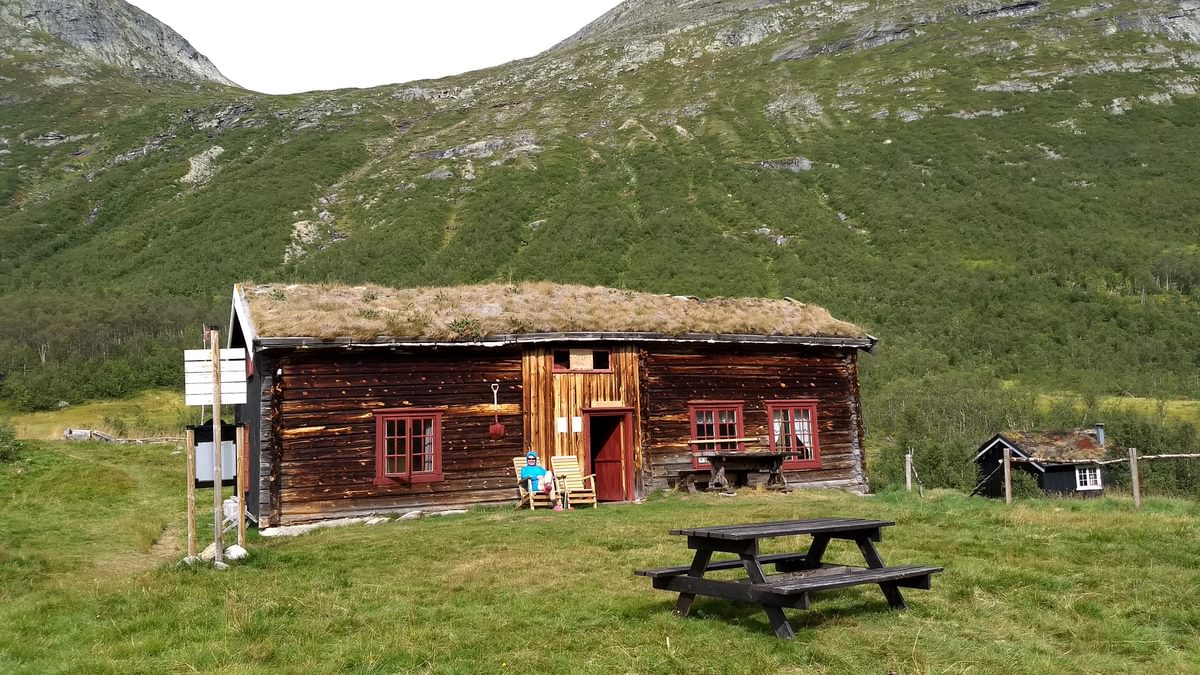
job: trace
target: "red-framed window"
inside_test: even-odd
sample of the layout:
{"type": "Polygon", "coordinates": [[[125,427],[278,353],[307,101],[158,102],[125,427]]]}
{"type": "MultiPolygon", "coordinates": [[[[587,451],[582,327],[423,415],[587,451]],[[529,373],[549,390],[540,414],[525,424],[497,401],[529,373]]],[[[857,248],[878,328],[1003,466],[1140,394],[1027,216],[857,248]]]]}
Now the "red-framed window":
{"type": "Polygon", "coordinates": [[[736,451],[744,450],[743,434],[744,430],[744,404],[740,401],[691,401],[689,407],[693,468],[706,468],[710,462],[705,458],[696,456],[699,452],[707,450],[736,451]]]}
{"type": "Polygon", "coordinates": [[[554,372],[612,372],[611,357],[611,351],[603,349],[556,349],[552,351],[553,368],[554,372]]]}
{"type": "Polygon", "coordinates": [[[443,481],[442,464],[442,411],[434,409],[398,409],[376,411],[376,458],[375,485],[410,484],[443,481]]]}
{"type": "Polygon", "coordinates": [[[790,401],[772,401],[767,404],[770,446],[772,451],[782,451],[786,453],[783,465],[783,469],[807,469],[820,468],[820,457],[817,418],[817,402],[813,400],[792,400],[790,401]]]}

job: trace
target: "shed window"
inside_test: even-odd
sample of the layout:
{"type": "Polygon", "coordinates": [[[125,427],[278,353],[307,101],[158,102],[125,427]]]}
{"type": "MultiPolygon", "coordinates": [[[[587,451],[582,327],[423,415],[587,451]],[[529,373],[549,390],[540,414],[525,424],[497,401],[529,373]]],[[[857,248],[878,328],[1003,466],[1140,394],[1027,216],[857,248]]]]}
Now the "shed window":
{"type": "Polygon", "coordinates": [[[441,450],[442,411],[406,409],[376,412],[376,467],[374,484],[380,485],[424,483],[443,480],[441,450]]]}
{"type": "Polygon", "coordinates": [[[594,371],[611,372],[611,359],[609,350],[579,349],[553,350],[553,367],[555,371],[594,371]]]}
{"type": "Polygon", "coordinates": [[[1076,466],[1076,482],[1078,490],[1098,490],[1102,489],[1101,475],[1099,467],[1093,466],[1076,466]]]}
{"type": "Polygon", "coordinates": [[[768,402],[768,415],[770,419],[770,446],[773,451],[781,451],[786,453],[783,465],[784,469],[809,469],[820,468],[819,439],[818,441],[816,400],[768,402]]]}
{"type": "Polygon", "coordinates": [[[689,403],[689,415],[691,423],[691,444],[693,455],[693,467],[698,468],[706,467],[709,463],[707,459],[695,454],[706,451],[740,451],[744,450],[743,435],[743,402],[704,402],[689,403]]]}

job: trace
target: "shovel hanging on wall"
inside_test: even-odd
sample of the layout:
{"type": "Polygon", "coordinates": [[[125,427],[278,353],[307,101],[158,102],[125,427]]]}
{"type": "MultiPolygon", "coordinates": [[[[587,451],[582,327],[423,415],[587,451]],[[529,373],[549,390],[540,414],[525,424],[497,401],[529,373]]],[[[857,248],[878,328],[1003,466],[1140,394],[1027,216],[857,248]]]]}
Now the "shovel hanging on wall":
{"type": "Polygon", "coordinates": [[[499,384],[495,383],[491,385],[493,395],[494,421],[489,427],[488,435],[493,440],[498,440],[504,437],[506,433],[504,424],[499,421],[498,414],[498,398],[499,384]]]}

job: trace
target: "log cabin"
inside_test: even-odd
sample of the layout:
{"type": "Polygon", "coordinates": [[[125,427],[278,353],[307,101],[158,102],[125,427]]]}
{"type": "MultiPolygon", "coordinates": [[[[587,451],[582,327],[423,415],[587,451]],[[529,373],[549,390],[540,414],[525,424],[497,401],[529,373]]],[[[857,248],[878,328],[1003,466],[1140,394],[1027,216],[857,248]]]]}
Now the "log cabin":
{"type": "Polygon", "coordinates": [[[703,299],[546,283],[523,283],[412,289],[310,285],[236,285],[233,295],[228,346],[247,349],[248,397],[236,415],[250,430],[248,513],[261,528],[338,517],[512,503],[518,499],[512,458],[533,449],[549,466],[548,456],[572,454],[595,480],[600,502],[632,501],[708,470],[699,450],[786,452],[783,469],[793,486],[867,490],[857,358],[860,351],[871,351],[877,341],[856,325],[834,319],[822,308],[788,299],[703,299]]]}
{"type": "Polygon", "coordinates": [[[1048,495],[1087,497],[1097,497],[1103,495],[1103,467],[1094,462],[1105,457],[1107,451],[1104,423],[1097,423],[1094,427],[1064,431],[1005,431],[998,433],[982,444],[974,459],[980,480],[973,494],[1002,499],[1005,495],[1002,468],[1004,452],[1010,453],[1010,464],[1012,473],[1023,472],[1032,477],[1042,491],[1048,495]]]}

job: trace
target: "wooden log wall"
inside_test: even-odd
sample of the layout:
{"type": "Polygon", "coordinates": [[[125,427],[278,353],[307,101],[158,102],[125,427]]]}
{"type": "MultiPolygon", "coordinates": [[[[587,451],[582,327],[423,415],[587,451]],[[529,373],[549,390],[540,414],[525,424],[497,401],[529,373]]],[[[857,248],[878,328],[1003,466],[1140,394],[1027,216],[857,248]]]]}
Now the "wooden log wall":
{"type": "Polygon", "coordinates": [[[239,422],[245,422],[249,428],[249,448],[251,460],[249,480],[248,510],[255,522],[266,523],[270,515],[270,464],[272,452],[272,432],[269,413],[273,398],[273,387],[274,365],[263,354],[254,354],[254,373],[248,384],[247,404],[241,406],[239,422]]]}
{"type": "Polygon", "coordinates": [[[272,510],[271,525],[383,511],[511,502],[517,497],[511,458],[523,453],[522,404],[522,363],[519,350],[461,349],[413,352],[383,350],[291,352],[280,357],[274,391],[272,424],[276,444],[271,467],[272,510]],[[442,446],[443,481],[411,485],[375,486],[375,410],[409,407],[443,409],[442,446]],[[493,416],[491,383],[499,382],[499,416],[508,431],[504,439],[492,440],[487,435],[493,416]]]}
{"type": "Polygon", "coordinates": [[[769,450],[767,402],[774,400],[816,399],[821,468],[788,472],[789,480],[801,485],[841,485],[865,488],[857,382],[856,354],[852,351],[829,348],[729,346],[647,346],[642,357],[640,390],[644,401],[642,444],[649,466],[646,475],[648,490],[664,487],[682,472],[691,470],[689,400],[723,400],[744,402],[744,437],[757,437],[759,441],[745,443],[746,450],[769,450]]]}
{"type": "Polygon", "coordinates": [[[636,476],[640,471],[640,424],[638,420],[641,403],[639,393],[639,349],[633,345],[571,345],[570,349],[591,348],[610,350],[611,372],[585,372],[553,371],[553,347],[531,347],[526,350],[521,364],[526,385],[524,405],[526,411],[525,426],[527,448],[537,451],[541,456],[574,454],[579,460],[581,467],[586,467],[588,460],[583,433],[571,430],[571,418],[583,416],[584,408],[629,407],[634,409],[633,445],[636,476]],[[565,418],[569,427],[566,433],[557,432],[556,423],[557,418],[565,418]]]}

